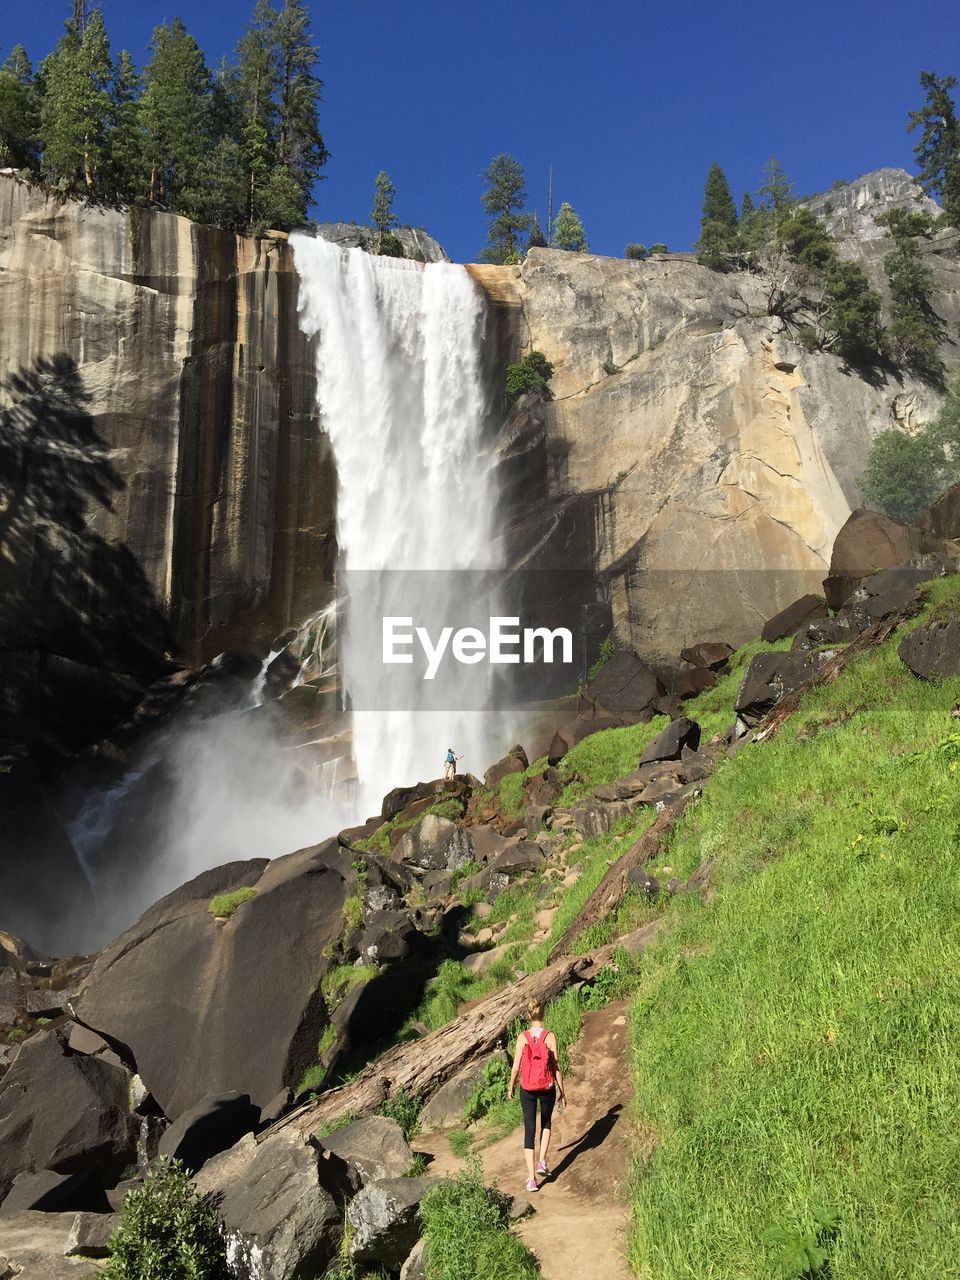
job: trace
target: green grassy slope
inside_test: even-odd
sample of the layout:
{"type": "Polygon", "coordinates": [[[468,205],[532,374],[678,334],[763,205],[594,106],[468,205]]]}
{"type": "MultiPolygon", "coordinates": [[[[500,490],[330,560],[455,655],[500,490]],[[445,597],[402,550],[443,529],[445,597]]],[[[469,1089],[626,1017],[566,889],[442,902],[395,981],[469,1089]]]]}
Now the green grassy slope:
{"type": "MultiPolygon", "coordinates": [[[[835,684],[815,690],[772,742],[748,747],[722,766],[698,805],[686,813],[668,853],[679,874],[711,862],[711,900],[683,894],[672,906],[675,928],[643,961],[631,1021],[637,1121],[648,1156],[635,1169],[630,1262],[644,1280],[690,1280],[811,1275],[840,1280],[940,1280],[960,1276],[960,735],[948,712],[960,693],[960,680],[929,684],[915,679],[895,654],[902,633],[850,666],[835,684]],[[824,1209],[837,1225],[818,1234],[828,1262],[816,1269],[815,1215],[824,1209]]],[[[955,578],[932,588],[934,604],[960,595],[955,578]]]]}

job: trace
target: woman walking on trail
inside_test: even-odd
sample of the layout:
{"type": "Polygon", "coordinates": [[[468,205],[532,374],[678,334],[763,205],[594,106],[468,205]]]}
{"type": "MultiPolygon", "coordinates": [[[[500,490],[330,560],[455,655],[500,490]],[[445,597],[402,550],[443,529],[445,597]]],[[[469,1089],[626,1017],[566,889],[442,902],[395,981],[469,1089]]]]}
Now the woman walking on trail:
{"type": "Polygon", "coordinates": [[[547,1159],[551,1136],[551,1124],[554,1107],[558,1097],[562,1107],[565,1100],[563,1077],[559,1066],[557,1037],[544,1027],[542,1021],[543,1010],[539,1001],[531,1000],[528,1005],[529,1027],[517,1039],[508,1093],[512,1101],[518,1074],[520,1078],[520,1097],[524,1123],[524,1151],[528,1173],[527,1192],[538,1192],[537,1176],[549,1177],[547,1159]],[[539,1159],[535,1164],[535,1140],[538,1103],[541,1129],[539,1159]]]}

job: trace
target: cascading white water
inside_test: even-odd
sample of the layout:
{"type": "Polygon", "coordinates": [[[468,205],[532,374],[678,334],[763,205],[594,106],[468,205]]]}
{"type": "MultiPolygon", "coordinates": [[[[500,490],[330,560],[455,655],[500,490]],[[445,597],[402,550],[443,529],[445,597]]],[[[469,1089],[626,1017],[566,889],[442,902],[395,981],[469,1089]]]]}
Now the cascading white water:
{"type": "Polygon", "coordinates": [[[338,539],[349,573],[351,596],[340,644],[341,679],[354,704],[354,750],[359,777],[359,809],[375,813],[386,789],[439,775],[447,746],[465,754],[461,766],[479,773],[502,748],[498,718],[481,712],[424,710],[427,703],[393,706],[386,683],[394,673],[369,659],[369,626],[383,615],[434,616],[458,626],[469,616],[475,579],[470,573],[410,573],[401,577],[397,571],[496,569],[494,516],[496,501],[490,453],[483,439],[484,400],[480,355],[484,315],[479,292],[464,268],[450,264],[417,265],[299,235],[292,238],[300,285],[301,328],[317,339],[318,407],[335,451],[339,483],[338,539]]]}

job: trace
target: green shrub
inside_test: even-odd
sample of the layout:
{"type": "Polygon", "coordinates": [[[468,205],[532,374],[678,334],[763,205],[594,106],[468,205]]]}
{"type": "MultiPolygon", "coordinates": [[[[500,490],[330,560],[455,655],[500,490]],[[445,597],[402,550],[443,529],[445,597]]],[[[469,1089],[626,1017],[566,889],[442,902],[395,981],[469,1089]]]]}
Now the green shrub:
{"type": "Polygon", "coordinates": [[[408,1142],[418,1132],[420,1117],[424,1104],[424,1098],[418,1093],[409,1093],[402,1085],[394,1095],[383,1102],[379,1109],[379,1114],[394,1119],[400,1126],[408,1142]]]}
{"type": "Polygon", "coordinates": [[[865,497],[876,508],[895,519],[909,523],[934,499],[947,483],[947,470],[943,450],[929,432],[924,431],[912,436],[894,427],[879,433],[872,442],[863,483],[865,497]]]}
{"type": "Polygon", "coordinates": [[[449,1133],[448,1138],[450,1148],[453,1154],[459,1158],[464,1158],[471,1149],[473,1140],[470,1134],[465,1129],[454,1129],[449,1133]]]}
{"type": "Polygon", "coordinates": [[[626,246],[624,253],[624,257],[628,260],[643,261],[648,255],[648,251],[645,245],[641,243],[631,243],[626,246]]]}
{"type": "Polygon", "coordinates": [[[343,909],[344,926],[348,931],[360,928],[363,923],[363,913],[361,897],[357,893],[347,897],[344,902],[343,909]]]}
{"type": "Polygon", "coordinates": [[[208,910],[212,916],[219,918],[228,918],[232,916],[239,906],[256,896],[256,889],[252,887],[244,887],[231,892],[213,896],[208,906],[208,910]]]}
{"type": "Polygon", "coordinates": [[[541,352],[534,350],[523,357],[518,362],[508,365],[506,376],[506,394],[515,400],[526,393],[536,393],[546,398],[550,398],[549,380],[553,373],[553,366],[541,352]]]}
{"type": "Polygon", "coordinates": [[[484,1118],[494,1107],[506,1100],[509,1083],[510,1069],[504,1057],[499,1053],[484,1065],[479,1080],[464,1108],[464,1118],[467,1122],[484,1118]]]}
{"type": "Polygon", "coordinates": [[[220,1215],[209,1197],[200,1197],[194,1189],[186,1171],[178,1161],[161,1159],[149,1173],[143,1187],[129,1193],[125,1200],[119,1226],[111,1240],[112,1254],[103,1274],[110,1280],[230,1280],[220,1215]]]}
{"type": "Polygon", "coordinates": [[[10,1045],[14,1045],[22,1043],[27,1037],[27,1031],[22,1028],[12,1028],[6,1034],[6,1042],[10,1045]]]}
{"type": "Polygon", "coordinates": [[[378,251],[379,255],[384,256],[389,256],[397,258],[405,258],[406,256],[402,241],[395,235],[390,232],[384,232],[380,240],[378,251]]]}
{"type": "Polygon", "coordinates": [[[588,671],[588,682],[592,682],[600,673],[603,668],[614,654],[614,642],[612,636],[608,636],[602,641],[596,661],[591,665],[588,671]]]}
{"type": "Polygon", "coordinates": [[[662,242],[656,242],[650,246],[649,253],[650,255],[665,254],[669,252],[667,244],[662,242]]]}
{"type": "Polygon", "coordinates": [[[473,1160],[452,1180],[446,1180],[428,1192],[421,1205],[428,1273],[432,1280],[535,1280],[540,1274],[536,1261],[524,1244],[510,1232],[507,1210],[501,1197],[484,1186],[479,1161],[473,1160]]]}

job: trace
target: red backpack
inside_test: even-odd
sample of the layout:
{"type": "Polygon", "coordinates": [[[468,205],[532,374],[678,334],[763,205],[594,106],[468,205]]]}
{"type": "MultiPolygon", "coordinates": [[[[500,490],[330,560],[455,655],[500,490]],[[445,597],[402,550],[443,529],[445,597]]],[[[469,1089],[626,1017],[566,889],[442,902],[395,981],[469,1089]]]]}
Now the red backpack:
{"type": "Polygon", "coordinates": [[[534,1037],[529,1030],[522,1033],[525,1041],[521,1065],[521,1086],[528,1091],[542,1091],[551,1088],[554,1083],[554,1072],[551,1059],[552,1055],[546,1044],[548,1031],[544,1028],[539,1037],[534,1037]]]}

